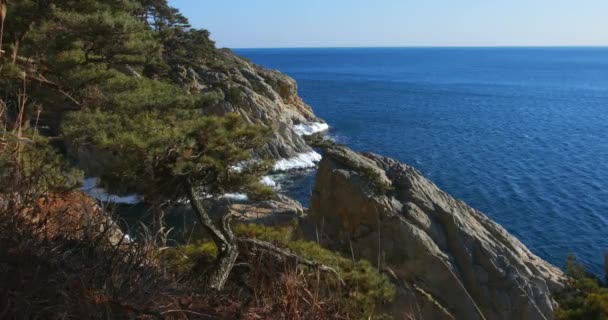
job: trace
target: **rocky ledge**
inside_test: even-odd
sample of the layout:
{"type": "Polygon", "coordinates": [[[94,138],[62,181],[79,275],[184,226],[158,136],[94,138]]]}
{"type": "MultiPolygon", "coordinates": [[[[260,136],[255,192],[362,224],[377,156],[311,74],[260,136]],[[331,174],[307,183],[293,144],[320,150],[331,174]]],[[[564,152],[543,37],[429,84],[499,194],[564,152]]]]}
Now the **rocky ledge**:
{"type": "Polygon", "coordinates": [[[424,177],[415,169],[388,158],[368,153],[360,154],[343,147],[333,147],[326,150],[320,165],[311,203],[310,215],[330,243],[357,259],[368,259],[390,274],[399,285],[400,293],[395,305],[395,318],[404,318],[404,312],[421,319],[552,319],[555,303],[551,293],[563,287],[564,276],[560,270],[536,256],[517,239],[482,213],[453,198],[424,177]]]}

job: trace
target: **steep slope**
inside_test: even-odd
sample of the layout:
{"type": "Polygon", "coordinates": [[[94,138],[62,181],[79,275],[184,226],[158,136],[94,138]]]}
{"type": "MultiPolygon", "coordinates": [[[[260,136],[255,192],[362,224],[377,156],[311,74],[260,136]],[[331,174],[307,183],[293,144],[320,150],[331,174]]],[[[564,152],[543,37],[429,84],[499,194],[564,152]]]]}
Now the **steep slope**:
{"type": "Polygon", "coordinates": [[[396,312],[411,310],[421,319],[552,319],[554,306],[551,292],[561,287],[564,277],[561,271],[533,254],[518,240],[482,213],[453,198],[438,188],[414,169],[391,159],[372,154],[360,154],[343,147],[334,147],[326,151],[320,166],[311,204],[311,214],[332,242],[337,243],[344,251],[377,263],[395,276],[396,280],[401,283],[401,298],[396,312]]]}
{"type": "Polygon", "coordinates": [[[258,155],[267,156],[275,160],[284,159],[291,160],[281,162],[274,168],[279,169],[287,169],[300,166],[312,166],[312,161],[321,160],[306,143],[302,138],[302,134],[310,134],[327,128],[325,122],[315,116],[312,110],[298,95],[298,89],[296,81],[290,77],[277,71],[265,69],[250,62],[238,56],[227,50],[217,50],[219,57],[214,63],[202,64],[196,67],[182,68],[180,75],[180,82],[192,91],[204,94],[221,92],[219,99],[207,108],[207,113],[215,115],[222,115],[228,113],[239,113],[253,124],[261,124],[271,127],[273,133],[271,139],[262,150],[258,150],[258,155]]]}

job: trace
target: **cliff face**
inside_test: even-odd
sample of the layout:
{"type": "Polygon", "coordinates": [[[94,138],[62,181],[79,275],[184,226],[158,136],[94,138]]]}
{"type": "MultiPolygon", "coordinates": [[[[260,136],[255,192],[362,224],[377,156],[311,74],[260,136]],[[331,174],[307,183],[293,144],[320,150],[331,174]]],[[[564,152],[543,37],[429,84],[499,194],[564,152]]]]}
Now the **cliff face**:
{"type": "Polygon", "coordinates": [[[482,213],[453,198],[438,188],[414,169],[391,159],[371,154],[359,154],[343,147],[335,147],[326,151],[320,166],[311,204],[311,215],[331,241],[348,253],[377,263],[395,277],[400,286],[400,299],[395,303],[397,319],[405,309],[423,319],[552,319],[554,306],[551,292],[562,287],[564,278],[561,271],[533,254],[518,240],[482,213]]]}
{"type": "Polygon", "coordinates": [[[273,134],[269,142],[263,149],[258,151],[259,155],[268,156],[274,159],[290,159],[313,151],[300,136],[304,133],[311,133],[310,127],[316,127],[317,130],[326,128],[324,121],[316,117],[311,109],[298,95],[297,84],[294,79],[277,71],[265,69],[254,64],[227,51],[219,51],[222,57],[217,62],[220,66],[208,63],[197,67],[183,68],[180,75],[182,84],[190,87],[191,90],[202,94],[213,93],[220,93],[220,99],[207,108],[209,114],[221,115],[229,112],[241,114],[252,123],[263,124],[272,128],[273,134]]]}
{"type": "MultiPolygon", "coordinates": [[[[229,113],[238,113],[251,123],[263,125],[271,129],[271,134],[265,146],[255,152],[258,156],[276,160],[274,168],[277,172],[314,166],[322,158],[304,141],[303,136],[328,129],[327,123],[315,116],[312,110],[298,95],[298,89],[296,81],[290,77],[277,71],[262,68],[226,50],[217,50],[215,60],[194,62],[187,66],[176,66],[174,82],[187,89],[193,94],[201,95],[206,104],[203,108],[205,114],[220,116],[229,113]]],[[[106,154],[90,145],[81,145],[76,148],[70,141],[65,141],[69,153],[87,173],[95,172],[95,168],[100,167],[99,163],[111,159],[112,155],[106,154]]]]}

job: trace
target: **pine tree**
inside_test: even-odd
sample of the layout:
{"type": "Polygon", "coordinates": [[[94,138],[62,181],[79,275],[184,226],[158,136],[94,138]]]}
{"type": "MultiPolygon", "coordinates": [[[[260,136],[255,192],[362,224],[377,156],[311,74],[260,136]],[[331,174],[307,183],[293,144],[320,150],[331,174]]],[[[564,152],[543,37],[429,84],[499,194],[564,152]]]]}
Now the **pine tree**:
{"type": "MultiPolygon", "coordinates": [[[[212,221],[199,199],[229,192],[244,192],[255,198],[268,196],[272,191],[260,185],[260,176],[270,168],[265,161],[251,161],[252,150],[261,146],[269,130],[249,124],[239,116],[209,117],[204,115],[204,109],[210,100],[189,93],[175,81],[177,70],[214,60],[220,60],[222,56],[210,39],[208,31],[191,28],[186,18],[164,0],[9,0],[1,0],[4,28],[0,34],[4,47],[10,48],[11,59],[0,59],[0,84],[4,90],[5,106],[16,105],[24,77],[31,100],[26,107],[6,112],[19,113],[23,124],[40,115],[33,110],[44,110],[40,116],[52,135],[62,135],[71,144],[93,149],[99,156],[108,155],[95,172],[110,191],[118,193],[139,193],[149,202],[171,202],[187,200],[203,225],[216,243],[220,252],[211,280],[211,287],[221,289],[236,258],[236,245],[226,217],[218,223],[212,221]]],[[[36,146],[40,150],[51,150],[49,144],[40,140],[46,147],[36,146]]],[[[65,184],[50,179],[48,183],[65,184]]]]}
{"type": "Polygon", "coordinates": [[[105,166],[98,172],[105,187],[114,192],[136,192],[149,202],[187,200],[201,223],[217,245],[219,252],[214,269],[209,276],[211,288],[222,289],[238,255],[236,241],[229,224],[229,216],[225,216],[218,222],[213,221],[200,201],[202,197],[215,196],[230,192],[244,192],[255,198],[267,197],[273,192],[260,184],[260,176],[269,169],[268,163],[251,161],[252,149],[262,146],[267,130],[247,124],[240,116],[230,115],[223,117],[201,117],[191,120],[178,118],[157,112],[144,112],[128,119],[121,115],[98,112],[74,114],[66,131],[67,135],[79,140],[80,144],[93,143],[100,154],[113,154],[112,161],[104,161],[105,166]]]}

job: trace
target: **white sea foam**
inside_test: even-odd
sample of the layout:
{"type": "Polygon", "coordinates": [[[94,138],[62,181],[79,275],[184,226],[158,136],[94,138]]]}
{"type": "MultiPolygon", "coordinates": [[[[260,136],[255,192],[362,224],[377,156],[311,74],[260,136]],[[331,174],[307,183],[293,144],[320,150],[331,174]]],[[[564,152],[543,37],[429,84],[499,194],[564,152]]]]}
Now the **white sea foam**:
{"type": "Polygon", "coordinates": [[[287,159],[282,159],[275,162],[274,167],[274,171],[287,171],[297,169],[301,169],[315,167],[317,162],[321,161],[322,157],[320,154],[314,151],[310,151],[312,152],[302,153],[295,157],[287,159]]]}
{"type": "Polygon", "coordinates": [[[268,187],[270,187],[276,189],[280,188],[279,184],[271,177],[269,176],[265,176],[261,178],[260,183],[268,187]]]}
{"type": "Polygon", "coordinates": [[[304,124],[305,123],[295,125],[293,128],[296,133],[297,134],[301,136],[311,135],[315,133],[320,132],[327,131],[329,128],[328,124],[319,122],[312,122],[314,123],[304,124]]]}
{"type": "MultiPolygon", "coordinates": [[[[260,183],[266,186],[277,189],[280,188],[279,184],[274,181],[271,176],[265,176],[260,179],[260,183]]],[[[248,164],[252,161],[250,160],[237,165],[231,167],[231,171],[238,173],[242,173],[245,169],[248,164]]]]}
{"type": "Polygon", "coordinates": [[[247,195],[239,193],[227,193],[223,195],[222,194],[222,198],[236,201],[248,201],[249,199],[247,195]]]}
{"type": "Polygon", "coordinates": [[[102,188],[98,187],[99,182],[99,178],[88,178],[83,181],[83,185],[81,188],[82,191],[94,198],[103,202],[111,203],[124,204],[137,204],[142,202],[142,198],[138,195],[134,195],[120,196],[111,194],[107,192],[102,188]]]}

